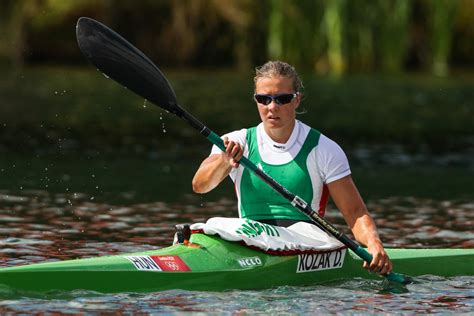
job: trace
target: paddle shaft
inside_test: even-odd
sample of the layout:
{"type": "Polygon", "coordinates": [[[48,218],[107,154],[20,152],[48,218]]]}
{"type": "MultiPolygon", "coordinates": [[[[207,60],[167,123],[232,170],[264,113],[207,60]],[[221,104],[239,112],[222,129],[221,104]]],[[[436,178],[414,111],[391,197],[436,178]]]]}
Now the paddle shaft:
{"type": "MultiPolygon", "coordinates": [[[[292,205],[304,213],[320,228],[324,231],[330,234],[340,241],[360,257],[368,263],[372,262],[373,257],[369,252],[343,233],[337,230],[334,226],[318,215],[318,213],[312,209],[310,205],[301,198],[288,190],[261,169],[260,169],[246,157],[242,157],[239,162],[241,164],[252,172],[286,199],[291,202],[292,205]]],[[[178,105],[180,112],[176,115],[180,117],[197,130],[212,143],[224,151],[226,150],[223,140],[215,133],[193,116],[187,112],[178,105]]],[[[404,283],[406,282],[404,276],[390,271],[386,276],[388,280],[404,283]]]]}

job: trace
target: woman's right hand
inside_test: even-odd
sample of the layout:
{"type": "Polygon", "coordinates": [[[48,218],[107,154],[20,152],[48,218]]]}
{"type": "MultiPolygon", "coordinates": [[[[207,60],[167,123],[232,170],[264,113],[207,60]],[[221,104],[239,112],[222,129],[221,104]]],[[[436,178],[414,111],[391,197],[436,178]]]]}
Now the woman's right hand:
{"type": "Polygon", "coordinates": [[[239,161],[243,155],[243,146],[239,143],[230,140],[224,136],[223,141],[226,148],[224,152],[213,154],[208,157],[202,162],[193,179],[192,184],[194,192],[199,193],[207,193],[216,187],[224,178],[228,176],[232,169],[233,168],[239,168],[239,161]]]}
{"type": "Polygon", "coordinates": [[[243,155],[244,151],[243,146],[239,143],[228,139],[228,137],[224,137],[223,140],[224,144],[226,148],[226,151],[221,154],[224,155],[224,156],[226,160],[232,168],[238,168],[239,166],[239,162],[243,155]]]}

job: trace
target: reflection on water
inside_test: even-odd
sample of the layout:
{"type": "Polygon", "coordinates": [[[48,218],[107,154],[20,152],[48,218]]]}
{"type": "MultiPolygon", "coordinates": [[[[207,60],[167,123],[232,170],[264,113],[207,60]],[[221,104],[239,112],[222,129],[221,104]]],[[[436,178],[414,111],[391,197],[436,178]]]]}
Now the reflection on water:
{"type": "MultiPolygon", "coordinates": [[[[199,222],[215,216],[236,216],[237,212],[232,199],[222,198],[215,201],[205,201],[195,195],[185,195],[173,202],[159,201],[126,205],[118,205],[96,201],[91,195],[80,193],[61,194],[44,191],[23,191],[20,195],[7,191],[0,191],[0,262],[2,267],[37,262],[89,257],[152,249],[169,245],[173,236],[175,224],[199,222]]],[[[474,305],[474,277],[441,278],[430,276],[408,286],[408,292],[399,294],[387,293],[378,281],[354,279],[346,282],[306,287],[283,287],[261,291],[195,292],[178,290],[152,293],[140,293],[103,294],[81,291],[30,295],[26,296],[0,290],[0,313],[60,312],[65,313],[177,313],[184,312],[229,314],[266,313],[326,313],[363,312],[450,313],[453,307],[458,312],[471,312],[474,305]]],[[[457,247],[474,248],[474,203],[463,201],[440,201],[407,197],[368,200],[368,205],[377,222],[386,245],[397,247],[457,247]]],[[[334,223],[341,230],[348,231],[341,216],[332,205],[328,211],[328,220],[334,223]]]]}
{"type": "Polygon", "coordinates": [[[474,203],[462,201],[439,201],[427,199],[411,198],[388,198],[369,202],[368,205],[376,219],[378,225],[381,229],[381,233],[386,243],[393,247],[405,247],[418,248],[422,247],[437,248],[474,248],[474,203]]]}
{"type": "Polygon", "coordinates": [[[180,202],[170,203],[161,202],[145,203],[125,206],[94,202],[89,195],[79,193],[65,194],[51,194],[45,191],[29,191],[16,196],[5,192],[0,193],[0,256],[2,265],[14,265],[56,259],[67,259],[145,250],[169,245],[173,237],[175,224],[199,222],[215,216],[232,216],[234,212],[233,201],[222,199],[217,202],[201,203],[194,197],[184,197],[180,202]]]}

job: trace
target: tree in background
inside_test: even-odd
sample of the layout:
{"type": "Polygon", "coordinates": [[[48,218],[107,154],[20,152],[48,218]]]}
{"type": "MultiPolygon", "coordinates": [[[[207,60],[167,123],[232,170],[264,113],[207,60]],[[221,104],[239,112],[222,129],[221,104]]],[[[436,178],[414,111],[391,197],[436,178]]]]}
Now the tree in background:
{"type": "Polygon", "coordinates": [[[324,22],[325,28],[323,28],[327,42],[327,53],[330,70],[330,73],[336,76],[339,76],[345,73],[347,64],[344,52],[344,48],[346,41],[346,26],[347,26],[345,17],[347,5],[347,0],[333,0],[327,2],[324,17],[324,22]]]}
{"type": "Polygon", "coordinates": [[[412,4],[413,0],[379,0],[377,3],[380,15],[377,23],[379,34],[377,39],[379,51],[379,55],[381,70],[385,72],[392,73],[401,72],[403,69],[403,64],[406,58],[409,39],[409,30],[412,4]]]}
{"type": "MultiPolygon", "coordinates": [[[[97,9],[97,1],[91,0],[72,1],[54,0],[2,0],[0,3],[0,34],[2,39],[0,42],[0,59],[4,59],[14,68],[22,67],[25,62],[29,60],[31,54],[31,50],[37,47],[43,41],[47,41],[52,38],[59,38],[60,44],[68,44],[70,47],[75,41],[72,35],[74,28],[66,30],[67,38],[61,38],[58,34],[64,34],[64,24],[73,13],[80,12],[84,9],[97,9]],[[31,34],[39,31],[45,30],[47,38],[31,38],[31,34]],[[51,28],[53,32],[48,32],[51,28]]],[[[51,48],[46,47],[48,57],[54,60],[55,56],[56,46],[51,48]]],[[[77,45],[74,46],[77,51],[77,45]]]]}
{"type": "Polygon", "coordinates": [[[375,71],[394,73],[410,70],[428,70],[437,75],[447,75],[452,62],[469,65],[474,63],[472,20],[474,13],[474,1],[470,0],[281,0],[160,0],[143,0],[136,2],[125,0],[1,0],[0,5],[0,58],[20,67],[24,62],[77,62],[82,60],[74,38],[74,27],[78,17],[85,15],[98,19],[119,32],[162,65],[194,67],[233,67],[245,70],[268,59],[283,59],[298,66],[318,73],[339,76],[350,72],[375,71]]]}
{"type": "Polygon", "coordinates": [[[252,33],[255,28],[253,21],[258,17],[260,5],[256,2],[251,0],[194,0],[164,1],[144,0],[137,3],[124,0],[108,2],[108,8],[100,18],[110,21],[109,25],[128,39],[147,54],[163,63],[186,66],[206,66],[212,63],[215,67],[233,62],[239,68],[245,68],[252,64],[253,53],[252,48],[255,43],[252,39],[252,33]],[[128,23],[124,23],[125,19],[128,23]]]}
{"type": "Polygon", "coordinates": [[[293,63],[307,65],[313,64],[316,71],[320,73],[329,73],[335,76],[340,76],[348,71],[371,70],[379,69],[386,72],[398,72],[402,70],[404,59],[406,58],[409,36],[410,8],[411,0],[381,0],[377,1],[367,0],[330,0],[322,2],[314,1],[305,1],[271,0],[269,12],[268,52],[270,57],[289,60],[293,63]]]}
{"type": "Polygon", "coordinates": [[[253,38],[254,32],[252,22],[259,18],[259,16],[261,6],[256,2],[252,0],[212,0],[215,6],[219,16],[230,23],[233,34],[234,41],[233,48],[233,55],[236,61],[237,69],[248,69],[253,65],[252,61],[253,55],[252,51],[255,47],[249,39],[253,38]]]}
{"type": "Polygon", "coordinates": [[[348,59],[350,62],[350,68],[356,71],[371,71],[375,69],[376,51],[375,53],[376,45],[375,41],[377,24],[380,19],[379,15],[379,11],[373,0],[354,0],[348,2],[348,25],[350,25],[347,30],[348,41],[347,45],[348,49],[348,59]]]}
{"type": "Polygon", "coordinates": [[[453,31],[456,13],[459,2],[458,0],[430,0],[428,8],[429,8],[431,59],[431,69],[433,73],[438,76],[447,76],[449,67],[448,62],[452,47],[453,31]]]}
{"type": "Polygon", "coordinates": [[[25,29],[27,19],[32,16],[39,6],[38,1],[12,0],[5,0],[0,2],[0,38],[2,39],[0,42],[0,58],[5,59],[12,67],[21,67],[24,62],[24,55],[26,50],[25,29]]]}
{"type": "Polygon", "coordinates": [[[285,23],[284,8],[284,1],[280,0],[270,0],[269,13],[269,18],[268,45],[268,54],[271,59],[282,59],[284,55],[284,40],[283,42],[284,34],[285,23]]]}

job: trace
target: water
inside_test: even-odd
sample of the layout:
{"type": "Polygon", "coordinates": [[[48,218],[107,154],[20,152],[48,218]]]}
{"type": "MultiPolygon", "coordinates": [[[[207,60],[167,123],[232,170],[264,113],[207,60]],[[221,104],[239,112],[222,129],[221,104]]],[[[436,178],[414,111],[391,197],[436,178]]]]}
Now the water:
{"type": "MultiPolygon", "coordinates": [[[[126,164],[138,166],[136,161],[122,162],[96,161],[59,163],[50,161],[36,162],[33,168],[23,161],[15,161],[15,167],[5,168],[4,175],[21,179],[9,186],[4,178],[0,195],[0,265],[5,266],[88,257],[146,250],[169,245],[174,232],[173,226],[178,223],[200,222],[214,216],[236,216],[236,211],[231,186],[227,183],[220,192],[204,197],[190,193],[189,179],[195,166],[188,163],[165,164],[161,162],[151,161],[139,163],[148,175],[137,167],[133,168],[136,178],[130,173],[125,177],[121,171],[126,164]],[[123,187],[116,182],[127,183],[123,187]]],[[[194,292],[180,290],[150,293],[133,293],[105,294],[81,291],[29,295],[0,291],[0,314],[41,313],[105,313],[122,314],[151,313],[241,314],[364,313],[451,313],[474,312],[474,277],[443,278],[434,276],[426,276],[418,279],[417,283],[408,285],[404,293],[388,292],[381,281],[356,279],[342,282],[304,287],[282,287],[258,291],[194,292]]],[[[463,190],[448,191],[438,195],[413,186],[416,196],[405,194],[406,188],[398,191],[389,185],[385,192],[373,190],[376,194],[364,195],[386,245],[391,247],[474,248],[474,205],[469,187],[463,190]]],[[[380,183],[399,182],[413,183],[409,176],[412,171],[396,172],[388,170],[378,173],[380,183]]],[[[334,206],[330,205],[327,217],[340,230],[347,231],[344,221],[334,206]]],[[[450,174],[424,173],[417,169],[415,173],[417,181],[426,182],[435,175],[449,181],[450,174]]],[[[371,174],[359,181],[361,191],[372,191],[370,184],[371,174]]],[[[465,175],[472,179],[472,170],[466,170],[465,175]]],[[[355,174],[366,174],[356,168],[355,174]]]]}
{"type": "Polygon", "coordinates": [[[394,294],[381,291],[376,281],[354,280],[340,283],[303,287],[282,287],[258,291],[196,292],[177,290],[142,294],[134,293],[106,294],[81,291],[24,297],[4,297],[0,303],[0,313],[60,312],[69,314],[86,313],[131,314],[191,313],[202,314],[253,314],[258,313],[269,314],[358,313],[406,313],[410,314],[421,313],[468,313],[474,310],[474,277],[443,279],[432,277],[424,277],[420,283],[407,286],[409,292],[402,294],[394,294]]]}

